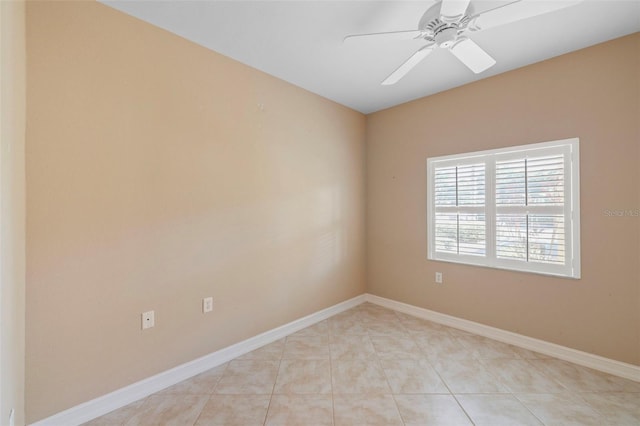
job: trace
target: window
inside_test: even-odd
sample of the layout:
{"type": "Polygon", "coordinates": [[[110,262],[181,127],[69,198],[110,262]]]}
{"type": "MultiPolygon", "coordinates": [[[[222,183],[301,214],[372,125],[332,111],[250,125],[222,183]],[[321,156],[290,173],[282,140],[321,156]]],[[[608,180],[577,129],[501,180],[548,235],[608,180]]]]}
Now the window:
{"type": "Polygon", "coordinates": [[[432,158],[427,159],[428,179],[428,259],[580,278],[579,200],[579,139],[564,140],[486,151],[432,158]]]}

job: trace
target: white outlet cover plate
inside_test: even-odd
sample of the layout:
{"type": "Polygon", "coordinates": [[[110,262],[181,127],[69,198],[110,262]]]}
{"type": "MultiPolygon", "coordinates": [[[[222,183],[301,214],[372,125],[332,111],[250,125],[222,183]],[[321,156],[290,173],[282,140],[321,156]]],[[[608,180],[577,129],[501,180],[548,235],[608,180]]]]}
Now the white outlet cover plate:
{"type": "Polygon", "coordinates": [[[142,316],[142,330],[154,327],[155,323],[155,318],[154,311],[149,311],[142,313],[141,318],[142,316]]]}
{"type": "Polygon", "coordinates": [[[213,299],[212,297],[208,297],[203,299],[203,313],[207,313],[212,311],[213,309],[213,299]]]}

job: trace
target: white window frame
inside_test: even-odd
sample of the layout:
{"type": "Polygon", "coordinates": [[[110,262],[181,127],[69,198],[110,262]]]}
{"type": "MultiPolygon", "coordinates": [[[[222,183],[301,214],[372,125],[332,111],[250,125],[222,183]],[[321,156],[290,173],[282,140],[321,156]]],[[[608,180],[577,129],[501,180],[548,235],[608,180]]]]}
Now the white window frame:
{"type": "MultiPolygon", "coordinates": [[[[560,140],[498,149],[430,158],[427,159],[427,233],[428,259],[502,269],[521,271],[579,279],[581,275],[580,256],[580,182],[579,159],[579,138],[560,140]],[[565,263],[561,265],[497,258],[495,229],[496,215],[500,212],[511,211],[519,213],[535,213],[538,206],[496,206],[495,197],[495,162],[516,158],[525,158],[562,153],[564,160],[565,204],[557,209],[545,205],[544,210],[553,210],[564,215],[565,233],[565,263]],[[485,163],[485,230],[486,244],[484,256],[475,256],[436,252],[435,247],[435,218],[436,209],[434,204],[435,190],[435,172],[436,168],[474,164],[485,163]]],[[[458,207],[454,210],[464,213],[467,207],[458,207]]],[[[477,213],[480,208],[473,206],[472,210],[477,213]]]]}

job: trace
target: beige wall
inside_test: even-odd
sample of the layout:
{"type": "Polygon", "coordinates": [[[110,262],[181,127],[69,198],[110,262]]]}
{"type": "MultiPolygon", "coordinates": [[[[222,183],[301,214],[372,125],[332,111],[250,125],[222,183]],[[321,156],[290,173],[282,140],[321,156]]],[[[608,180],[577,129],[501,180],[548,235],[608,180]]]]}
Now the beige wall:
{"type": "Polygon", "coordinates": [[[97,3],[59,2],[29,2],[27,8],[28,100],[27,153],[27,421],[32,422],[360,294],[364,293],[364,116],[97,3]],[[140,312],[153,309],[156,313],[156,328],[140,331],[140,312]],[[214,313],[201,314],[201,298],[214,297],[214,313]]]}
{"type": "MultiPolygon", "coordinates": [[[[371,115],[366,117],[94,2],[29,2],[27,8],[28,86],[27,93],[27,337],[26,378],[27,421],[32,422],[364,292],[366,214],[368,292],[623,361],[640,365],[640,218],[607,218],[604,209],[640,209],[639,58],[640,36],[636,34],[371,115]],[[582,195],[582,279],[578,281],[426,261],[426,157],[566,138],[581,137],[582,195]],[[157,327],[141,332],[140,312],[155,309],[157,327]],[[214,296],[214,313],[201,314],[202,297],[214,296]],[[433,284],[434,271],[444,272],[444,286],[433,284]]],[[[3,417],[7,387],[21,410],[20,316],[20,148],[2,162],[3,200],[8,181],[17,200],[8,217],[3,206],[3,230],[9,216],[17,228],[10,242],[19,249],[11,295],[17,306],[6,311],[3,268],[3,328],[7,312],[17,321],[16,346],[7,359],[4,339],[1,362],[12,358],[16,376],[2,381],[3,417]]],[[[5,152],[5,49],[3,43],[3,156],[5,152]]],[[[2,43],[5,39],[6,2],[2,2],[2,43]]],[[[17,93],[18,117],[23,100],[17,93]]]]}
{"type": "Polygon", "coordinates": [[[14,409],[15,425],[24,424],[25,291],[25,213],[24,188],[25,108],[25,5],[22,1],[0,1],[0,204],[0,389],[0,424],[4,425],[9,424],[10,411],[14,409]]]}
{"type": "Polygon", "coordinates": [[[367,286],[371,293],[640,366],[640,280],[639,257],[640,217],[606,217],[605,209],[639,209],[640,99],[640,34],[632,35],[370,115],[367,121],[367,286]],[[428,261],[426,257],[426,158],[436,156],[560,139],[579,136],[581,157],[581,196],[582,280],[575,280],[428,261]],[[433,283],[435,271],[444,272],[444,286],[433,283]]]}

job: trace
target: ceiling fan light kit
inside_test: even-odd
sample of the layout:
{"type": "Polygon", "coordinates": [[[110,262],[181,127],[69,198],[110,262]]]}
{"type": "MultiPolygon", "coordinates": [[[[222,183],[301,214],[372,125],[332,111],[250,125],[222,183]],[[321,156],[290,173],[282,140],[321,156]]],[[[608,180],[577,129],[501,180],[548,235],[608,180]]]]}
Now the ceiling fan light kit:
{"type": "Polygon", "coordinates": [[[434,4],[424,13],[419,22],[417,30],[407,30],[390,32],[352,35],[345,37],[345,42],[363,38],[390,39],[407,39],[424,40],[426,44],[407,59],[383,81],[381,85],[391,85],[396,83],[427,57],[436,48],[448,49],[459,60],[473,72],[478,74],[492,67],[497,62],[486,51],[466,35],[470,33],[547,13],[579,3],[583,0],[560,0],[556,1],[524,0],[505,1],[504,4],[492,9],[477,13],[469,0],[440,0],[434,4]]]}

